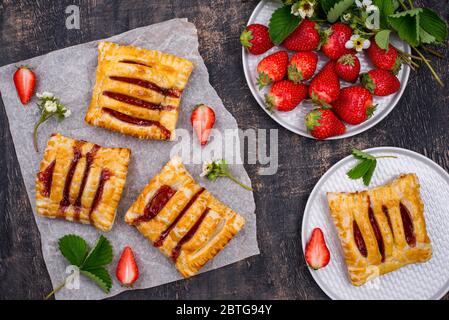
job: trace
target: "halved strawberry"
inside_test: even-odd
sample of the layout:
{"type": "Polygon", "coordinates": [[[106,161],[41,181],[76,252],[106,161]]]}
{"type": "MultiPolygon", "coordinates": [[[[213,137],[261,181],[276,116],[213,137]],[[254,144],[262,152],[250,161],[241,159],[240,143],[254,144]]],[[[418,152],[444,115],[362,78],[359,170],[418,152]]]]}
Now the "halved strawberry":
{"type": "Polygon", "coordinates": [[[132,286],[139,277],[139,272],[138,268],[132,249],[128,246],[126,246],[123,251],[119,261],[117,265],[116,272],[116,276],[119,282],[124,286],[132,286]]]}
{"type": "Polygon", "coordinates": [[[211,130],[214,125],[215,121],[215,114],[214,110],[210,107],[204,104],[198,104],[193,111],[191,115],[191,122],[194,129],[199,139],[201,145],[207,144],[209,135],[211,130]]]}
{"type": "Polygon", "coordinates": [[[327,247],[322,230],[319,228],[315,228],[312,232],[311,237],[306,246],[305,251],[305,258],[308,265],[315,270],[325,267],[329,263],[330,259],[330,253],[327,247]]]}
{"type": "Polygon", "coordinates": [[[13,80],[16,88],[17,93],[21,101],[24,105],[29,102],[34,93],[35,85],[36,81],[36,77],[34,73],[31,69],[26,66],[20,66],[16,71],[13,76],[13,80]]]}

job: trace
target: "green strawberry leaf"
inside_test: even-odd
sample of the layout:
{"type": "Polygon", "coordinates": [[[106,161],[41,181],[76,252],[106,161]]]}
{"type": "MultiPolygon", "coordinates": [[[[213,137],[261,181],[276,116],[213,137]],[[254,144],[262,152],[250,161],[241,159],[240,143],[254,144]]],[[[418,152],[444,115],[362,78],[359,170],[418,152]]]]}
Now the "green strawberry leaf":
{"type": "Polygon", "coordinates": [[[275,45],[280,45],[298,26],[301,21],[301,18],[291,14],[291,6],[283,6],[274,11],[270,19],[268,27],[269,27],[269,34],[270,38],[275,45]]]}
{"type": "Polygon", "coordinates": [[[362,160],[375,160],[375,157],[358,149],[354,148],[352,150],[352,155],[356,158],[362,160]]]}
{"type": "Polygon", "coordinates": [[[388,50],[389,46],[389,41],[391,30],[385,29],[387,30],[382,30],[375,34],[375,41],[377,45],[381,48],[385,50],[388,50]]]}
{"type": "Polygon", "coordinates": [[[81,273],[90,279],[98,285],[104,292],[109,293],[110,290],[112,286],[112,280],[107,270],[103,267],[96,267],[98,268],[94,268],[86,270],[84,269],[80,271],[81,273]]]}
{"type": "Polygon", "coordinates": [[[363,181],[365,185],[365,186],[369,186],[369,185],[371,181],[372,177],[377,165],[377,161],[375,159],[373,162],[372,160],[371,166],[368,170],[363,177],[363,181]]]}
{"type": "Polygon", "coordinates": [[[348,9],[354,4],[354,0],[341,0],[334,4],[334,6],[328,11],[327,16],[327,20],[331,23],[333,23],[337,21],[344,12],[348,9]]]}
{"type": "Polygon", "coordinates": [[[373,0],[373,4],[378,7],[379,11],[380,21],[380,27],[383,28],[388,28],[389,24],[388,23],[388,16],[394,14],[395,10],[395,5],[394,1],[390,0],[373,0]]]}
{"type": "Polygon", "coordinates": [[[80,267],[84,261],[87,255],[89,248],[85,240],[78,236],[73,234],[69,234],[59,239],[58,244],[62,255],[68,260],[70,264],[80,267]]]}
{"type": "Polygon", "coordinates": [[[427,8],[422,8],[422,11],[419,16],[419,28],[420,26],[419,35],[422,43],[443,43],[446,41],[448,34],[448,26],[446,22],[436,13],[432,10],[427,8]]]}
{"type": "Polygon", "coordinates": [[[95,245],[86,258],[81,268],[82,270],[86,270],[95,268],[103,266],[108,264],[112,262],[113,254],[113,250],[111,245],[109,241],[101,234],[95,245]]]}
{"type": "Polygon", "coordinates": [[[321,0],[320,2],[322,10],[324,11],[324,13],[328,14],[328,12],[341,0],[321,0]]]}
{"type": "Polygon", "coordinates": [[[373,165],[373,162],[376,162],[376,160],[369,160],[365,159],[360,161],[359,161],[357,165],[353,168],[347,172],[347,176],[352,179],[356,180],[361,178],[370,170],[373,165]]]}
{"type": "Polygon", "coordinates": [[[404,41],[408,43],[413,46],[418,46],[420,43],[419,26],[420,14],[422,11],[421,7],[415,9],[409,10],[394,14],[388,17],[388,21],[391,27],[397,32],[399,37],[404,41]]]}

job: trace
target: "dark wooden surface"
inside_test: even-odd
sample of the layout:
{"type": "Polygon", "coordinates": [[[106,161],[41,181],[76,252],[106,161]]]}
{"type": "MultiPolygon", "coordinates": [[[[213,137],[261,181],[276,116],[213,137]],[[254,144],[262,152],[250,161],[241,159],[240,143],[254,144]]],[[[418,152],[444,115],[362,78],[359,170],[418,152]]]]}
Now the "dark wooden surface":
{"type": "MultiPolygon", "coordinates": [[[[199,31],[200,51],[209,70],[210,80],[228,109],[236,118],[241,128],[279,128],[279,170],[275,176],[258,176],[258,166],[246,166],[255,188],[258,237],[261,254],[230,266],[189,279],[151,289],[126,292],[115,298],[120,299],[271,299],[326,299],[325,295],[314,282],[303,261],[300,238],[302,215],[308,196],[315,184],[330,166],[349,153],[351,147],[365,148],[381,146],[395,146],[410,149],[426,155],[448,170],[449,166],[448,144],[449,104],[449,90],[438,87],[426,70],[412,73],[406,90],[399,104],[388,117],[375,127],[355,137],[337,141],[319,142],[298,136],[279,126],[260,109],[247,87],[242,70],[239,34],[258,1],[160,0],[118,1],[104,0],[34,1],[0,0],[0,66],[69,46],[107,37],[135,28],[177,17],[186,17],[195,24],[199,31]],[[65,26],[65,7],[77,3],[81,9],[81,30],[67,30],[65,26]]],[[[3,104],[0,105],[0,299],[39,299],[52,289],[40,249],[40,238],[25,190],[16,157],[3,104]]],[[[446,60],[433,60],[444,81],[449,84],[448,49],[443,48],[446,60]]],[[[415,1],[437,9],[447,21],[449,13],[448,1],[430,1],[415,1]]]]}

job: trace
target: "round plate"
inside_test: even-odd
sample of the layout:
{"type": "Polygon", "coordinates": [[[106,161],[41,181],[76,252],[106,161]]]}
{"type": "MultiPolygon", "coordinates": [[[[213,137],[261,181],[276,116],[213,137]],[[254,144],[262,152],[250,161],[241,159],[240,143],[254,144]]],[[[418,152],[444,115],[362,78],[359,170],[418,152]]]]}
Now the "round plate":
{"type": "MultiPolygon", "coordinates": [[[[256,70],[258,62],[266,56],[281,49],[276,46],[262,55],[254,55],[250,54],[242,47],[243,68],[247,83],[253,95],[262,109],[266,111],[272,118],[282,126],[297,134],[307,137],[313,138],[308,132],[304,124],[304,118],[307,113],[314,108],[312,102],[303,102],[291,112],[282,112],[276,111],[272,113],[265,108],[264,96],[269,91],[269,87],[259,91],[256,82],[257,74],[256,70]]],[[[385,97],[375,97],[374,102],[378,105],[377,109],[372,117],[360,125],[347,125],[347,130],[345,134],[328,139],[340,139],[352,136],[367,130],[378,123],[390,113],[398,102],[403,93],[408,81],[410,70],[409,66],[403,66],[397,77],[401,83],[401,90],[395,94],[385,97]]],[[[258,23],[268,25],[272,12],[280,6],[279,2],[268,0],[260,2],[253,12],[247,24],[258,23]]],[[[366,57],[364,53],[358,54],[362,67],[360,72],[365,72],[374,68],[366,57]]],[[[410,47],[405,43],[392,36],[392,44],[401,50],[410,53],[410,47]]],[[[317,71],[329,60],[319,52],[319,61],[317,71]]],[[[342,81],[341,82],[342,88],[353,84],[342,81]]],[[[292,52],[288,53],[291,57],[292,52]]]]}
{"type": "Polygon", "coordinates": [[[449,235],[449,196],[449,176],[447,172],[431,160],[415,152],[403,149],[391,147],[381,147],[365,150],[374,156],[389,155],[397,156],[397,159],[379,159],[370,187],[371,188],[388,183],[402,173],[416,173],[419,179],[421,187],[421,195],[424,203],[427,231],[432,242],[433,254],[432,259],[425,263],[409,265],[395,271],[374,279],[359,287],[352,286],[347,274],[345,261],[336,230],[329,212],[326,196],[326,192],[352,192],[367,189],[360,180],[350,180],[345,173],[359,161],[350,155],[337,163],[325,173],[315,186],[308,200],[303,217],[302,232],[303,250],[313,229],[317,227],[322,228],[331,256],[330,263],[325,268],[318,270],[310,270],[313,277],[322,290],[332,299],[440,299],[449,289],[449,235]]]}

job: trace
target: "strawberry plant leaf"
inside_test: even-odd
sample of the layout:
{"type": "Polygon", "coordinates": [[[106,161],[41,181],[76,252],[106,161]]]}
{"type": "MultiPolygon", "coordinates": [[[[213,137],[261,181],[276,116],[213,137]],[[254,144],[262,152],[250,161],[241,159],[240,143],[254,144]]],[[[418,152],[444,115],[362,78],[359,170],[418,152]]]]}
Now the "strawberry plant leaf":
{"type": "Polygon", "coordinates": [[[388,28],[388,16],[389,16],[395,12],[395,6],[394,1],[390,0],[373,0],[373,4],[378,7],[379,11],[380,23],[380,27],[383,28],[388,28]]]}
{"type": "Polygon", "coordinates": [[[354,148],[353,150],[352,148],[352,155],[356,158],[362,160],[375,160],[375,157],[358,149],[354,148]]]}
{"type": "Polygon", "coordinates": [[[365,176],[366,173],[372,168],[373,164],[376,160],[366,160],[366,159],[358,162],[358,164],[353,168],[347,172],[347,176],[352,179],[354,180],[359,179],[365,176]]]}
{"type": "Polygon", "coordinates": [[[94,268],[86,270],[81,270],[80,272],[87,277],[97,284],[104,292],[109,293],[110,290],[112,286],[112,280],[107,270],[103,267],[96,267],[98,268],[94,268]]]}
{"type": "Polygon", "coordinates": [[[322,0],[320,1],[321,7],[326,14],[330,11],[329,10],[333,8],[340,0],[322,0]]]}
{"type": "Polygon", "coordinates": [[[270,38],[275,45],[281,44],[298,26],[301,21],[300,17],[292,15],[291,12],[291,6],[283,6],[274,11],[270,19],[268,27],[269,27],[269,34],[270,38]]]}
{"type": "Polygon", "coordinates": [[[418,46],[420,43],[419,30],[419,26],[420,14],[422,11],[421,7],[415,9],[409,10],[394,14],[388,17],[388,21],[391,27],[397,32],[399,37],[404,41],[408,43],[413,46],[418,46]]]}
{"type": "Polygon", "coordinates": [[[422,11],[419,15],[419,20],[420,34],[421,42],[426,43],[444,43],[447,38],[448,34],[448,25],[437,13],[430,9],[426,8],[422,8],[422,11]]]}
{"type": "Polygon", "coordinates": [[[60,251],[64,257],[68,260],[70,264],[80,267],[84,261],[87,255],[89,248],[85,240],[78,236],[73,234],[69,234],[59,239],[58,243],[60,251]]]}
{"type": "Polygon", "coordinates": [[[389,41],[391,30],[385,29],[387,30],[382,30],[378,32],[375,36],[375,41],[377,45],[381,48],[385,50],[388,50],[389,46],[389,41]]]}
{"type": "Polygon", "coordinates": [[[348,9],[354,4],[354,0],[341,0],[334,4],[334,5],[328,12],[327,16],[327,20],[331,23],[333,23],[337,21],[344,12],[348,9]]]}
{"type": "Polygon", "coordinates": [[[81,267],[82,270],[86,270],[95,268],[103,266],[108,264],[112,262],[113,254],[112,246],[109,241],[101,234],[95,245],[91,251],[90,251],[81,267]]]}
{"type": "Polygon", "coordinates": [[[369,186],[370,183],[374,172],[377,165],[377,161],[375,160],[373,161],[371,161],[371,166],[364,175],[363,178],[363,183],[366,185],[364,186],[369,186]]]}

